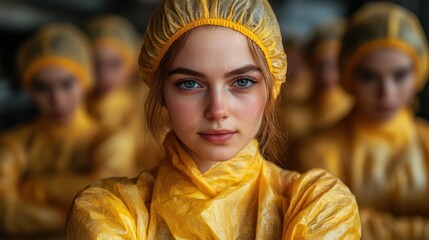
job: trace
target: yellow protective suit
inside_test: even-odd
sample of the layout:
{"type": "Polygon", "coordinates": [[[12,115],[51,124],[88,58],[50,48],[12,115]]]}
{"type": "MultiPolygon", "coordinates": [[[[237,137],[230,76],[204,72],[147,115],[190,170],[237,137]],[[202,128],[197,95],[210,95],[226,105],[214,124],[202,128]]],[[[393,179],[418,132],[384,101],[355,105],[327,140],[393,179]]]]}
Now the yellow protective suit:
{"type": "MultiPolygon", "coordinates": [[[[122,160],[123,152],[118,151],[111,143],[118,140],[119,136],[101,135],[100,130],[80,105],[67,123],[57,123],[45,116],[41,116],[37,121],[2,134],[0,140],[0,233],[6,233],[12,235],[37,234],[59,232],[64,228],[67,210],[76,194],[83,188],[98,178],[112,176],[123,176],[133,168],[130,163],[122,160]]],[[[25,86],[30,87],[37,72],[47,66],[55,66],[69,71],[74,75],[81,86],[87,90],[91,85],[91,61],[86,40],[79,30],[67,24],[53,24],[45,27],[26,43],[20,51],[18,64],[22,74],[25,86]]]]}
{"type": "Polygon", "coordinates": [[[265,160],[259,153],[257,141],[253,141],[232,159],[218,164],[206,172],[202,174],[173,133],[167,137],[165,145],[168,150],[167,156],[160,166],[155,177],[144,171],[137,179],[114,178],[96,182],[78,195],[70,215],[66,233],[68,239],[235,239],[358,239],[360,235],[360,224],[354,197],[342,183],[322,170],[313,170],[301,175],[297,173],[284,170],[265,160]]]}
{"type": "Polygon", "coordinates": [[[316,167],[326,169],[346,183],[356,196],[362,215],[363,239],[427,239],[429,235],[429,208],[427,204],[429,200],[429,180],[427,179],[429,166],[429,142],[424,139],[429,139],[429,126],[420,120],[416,121],[408,110],[404,110],[389,122],[383,125],[375,125],[364,122],[355,115],[351,115],[335,127],[311,138],[304,143],[300,153],[301,166],[303,171],[316,167]]]}
{"type": "MultiPolygon", "coordinates": [[[[421,120],[415,119],[409,109],[403,108],[388,122],[381,124],[370,123],[354,112],[348,115],[346,119],[336,126],[308,139],[302,146],[300,153],[301,169],[304,170],[315,167],[320,167],[326,169],[344,181],[356,196],[360,209],[362,224],[362,239],[429,239],[429,181],[428,177],[429,161],[429,126],[421,120]]],[[[366,5],[353,16],[345,38],[342,52],[343,76],[349,76],[343,81],[344,86],[349,87],[350,75],[358,63],[356,59],[362,59],[365,55],[381,46],[402,50],[412,57],[416,66],[418,88],[424,84],[423,76],[427,77],[427,48],[423,33],[414,15],[401,7],[387,3],[375,3],[366,5]]]]}
{"type": "MultiPolygon", "coordinates": [[[[121,136],[121,141],[117,142],[118,146],[122,146],[127,148],[131,147],[134,153],[130,157],[136,161],[139,171],[143,169],[148,170],[157,166],[162,158],[163,154],[162,146],[153,138],[146,124],[146,116],[143,111],[144,107],[144,102],[147,96],[146,86],[142,84],[131,83],[132,78],[122,87],[104,95],[92,94],[89,98],[88,104],[90,113],[95,117],[100,125],[105,129],[121,136]]],[[[113,48],[120,54],[126,68],[136,69],[137,65],[138,39],[138,35],[133,26],[125,19],[117,15],[103,15],[93,19],[88,23],[87,30],[94,48],[102,47],[113,48]]]]}
{"type": "MultiPolygon", "coordinates": [[[[68,239],[235,239],[300,239],[358,239],[360,235],[360,222],[354,197],[342,183],[322,170],[314,170],[302,175],[284,170],[264,160],[260,153],[257,140],[253,140],[232,159],[217,164],[205,172],[201,172],[173,132],[165,139],[166,156],[155,173],[142,172],[136,179],[113,178],[97,182],[79,194],[70,213],[66,233],[68,239]]],[[[285,55],[282,49],[280,31],[273,12],[267,1],[261,0],[219,1],[209,1],[197,0],[188,1],[166,0],[155,12],[148,26],[140,58],[141,71],[143,78],[151,87],[154,83],[153,74],[173,41],[186,31],[199,26],[213,25],[231,28],[236,30],[255,41],[264,53],[275,82],[273,92],[274,97],[278,94],[285,77],[286,66],[285,55]]]]}

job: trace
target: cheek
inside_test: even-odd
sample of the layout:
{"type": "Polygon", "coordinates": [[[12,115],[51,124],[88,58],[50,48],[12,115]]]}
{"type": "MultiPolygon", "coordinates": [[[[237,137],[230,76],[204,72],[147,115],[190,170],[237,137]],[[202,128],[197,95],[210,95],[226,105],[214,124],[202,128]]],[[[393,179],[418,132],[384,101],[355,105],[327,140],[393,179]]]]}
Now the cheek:
{"type": "Polygon", "coordinates": [[[235,117],[235,118],[239,120],[239,124],[243,124],[248,123],[249,127],[259,129],[263,116],[267,101],[267,97],[264,91],[260,91],[254,94],[250,94],[242,98],[236,98],[235,101],[234,108],[232,109],[232,113],[235,117]]]}
{"type": "Polygon", "coordinates": [[[184,97],[167,91],[165,94],[165,99],[166,105],[172,126],[175,131],[179,130],[189,129],[196,125],[195,123],[201,118],[202,112],[200,104],[202,102],[199,100],[194,98],[184,97]]]}
{"type": "Polygon", "coordinates": [[[64,93],[67,94],[67,104],[70,109],[71,110],[75,108],[77,106],[81,104],[83,96],[83,92],[80,86],[76,85],[64,93]]]}
{"type": "Polygon", "coordinates": [[[31,94],[34,101],[38,107],[42,112],[48,112],[51,108],[51,102],[48,94],[46,93],[33,93],[31,94]]]}
{"type": "Polygon", "coordinates": [[[73,95],[74,95],[75,103],[75,105],[79,105],[82,102],[83,98],[83,91],[80,87],[76,87],[76,88],[73,95]]]}
{"type": "Polygon", "coordinates": [[[360,83],[356,83],[354,87],[354,91],[353,93],[355,100],[357,106],[362,109],[368,109],[372,108],[376,104],[377,96],[377,90],[375,84],[360,83]]]}
{"type": "Polygon", "coordinates": [[[414,75],[404,84],[404,85],[400,91],[403,93],[403,98],[404,104],[406,104],[410,103],[413,99],[415,95],[416,89],[416,83],[414,75]]]}
{"type": "Polygon", "coordinates": [[[242,116],[242,118],[251,119],[256,119],[254,120],[262,119],[263,112],[266,104],[266,99],[265,97],[253,96],[240,101],[239,100],[240,104],[237,105],[236,110],[239,113],[238,116],[242,116]]]}

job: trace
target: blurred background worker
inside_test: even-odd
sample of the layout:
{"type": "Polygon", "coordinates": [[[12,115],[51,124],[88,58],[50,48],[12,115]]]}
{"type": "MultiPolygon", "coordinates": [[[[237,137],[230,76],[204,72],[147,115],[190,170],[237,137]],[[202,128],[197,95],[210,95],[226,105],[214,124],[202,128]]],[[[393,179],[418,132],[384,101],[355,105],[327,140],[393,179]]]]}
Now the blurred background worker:
{"type": "MultiPolygon", "coordinates": [[[[318,26],[312,36],[303,53],[306,58],[306,63],[301,63],[300,59],[295,57],[291,59],[288,54],[288,60],[296,63],[291,66],[298,68],[291,70],[299,72],[291,77],[297,76],[299,79],[292,78],[292,87],[286,86],[287,90],[282,92],[284,98],[281,104],[280,113],[281,123],[284,134],[287,136],[288,143],[287,154],[292,158],[296,157],[294,152],[302,139],[315,132],[323,130],[336,124],[349,113],[353,105],[352,99],[343,89],[339,83],[339,71],[337,62],[340,49],[340,44],[346,23],[342,20],[335,20],[318,26]]],[[[293,160],[285,163],[287,167],[294,169],[298,169],[293,160]]]]}
{"type": "Polygon", "coordinates": [[[57,23],[42,28],[21,47],[18,58],[18,69],[22,76],[22,82],[41,112],[35,121],[0,134],[0,232],[12,235],[34,235],[58,233],[63,230],[67,211],[75,195],[84,187],[99,178],[110,176],[128,176],[134,168],[133,163],[118,157],[127,154],[108,142],[116,136],[106,134],[87,113],[83,103],[85,94],[92,86],[92,61],[86,36],[74,26],[63,23],[57,23]],[[114,151],[117,155],[105,154],[114,151]]]}
{"type": "Polygon", "coordinates": [[[315,167],[327,169],[346,183],[355,195],[359,205],[361,215],[363,239],[429,239],[429,233],[429,135],[429,123],[415,117],[410,107],[416,91],[420,90],[426,83],[429,71],[429,53],[427,41],[420,23],[413,13],[395,4],[384,2],[366,4],[352,16],[344,38],[340,58],[343,87],[354,97],[355,106],[352,112],[337,125],[312,137],[301,146],[300,153],[303,170],[315,167]]]}
{"type": "Polygon", "coordinates": [[[309,62],[313,83],[313,89],[310,104],[312,115],[312,131],[320,130],[334,125],[348,114],[352,106],[352,100],[339,84],[340,76],[338,65],[338,58],[341,45],[341,41],[346,25],[345,20],[336,20],[325,24],[317,28],[310,41],[307,47],[307,58],[309,62]]]}
{"type": "MultiPolygon", "coordinates": [[[[306,60],[304,45],[298,38],[289,37],[283,40],[284,49],[287,54],[288,68],[286,77],[288,81],[282,85],[279,100],[279,113],[279,123],[282,134],[285,141],[282,151],[280,159],[289,159],[293,154],[290,152],[303,136],[307,134],[310,129],[311,123],[311,113],[308,104],[312,91],[312,81],[306,60]]],[[[297,169],[293,165],[293,161],[282,162],[282,166],[297,169]]]]}
{"type": "Polygon", "coordinates": [[[89,96],[88,103],[88,108],[90,112],[96,119],[99,125],[106,131],[115,132],[115,135],[119,135],[116,144],[121,147],[128,149],[134,153],[131,157],[137,161],[140,168],[139,169],[148,170],[156,166],[162,157],[162,153],[161,146],[155,142],[145,123],[145,115],[142,106],[145,100],[147,93],[147,87],[138,79],[137,66],[137,55],[139,46],[138,35],[134,28],[127,20],[120,16],[116,15],[103,15],[90,20],[86,28],[92,44],[94,54],[96,74],[95,88],[89,96]]]}

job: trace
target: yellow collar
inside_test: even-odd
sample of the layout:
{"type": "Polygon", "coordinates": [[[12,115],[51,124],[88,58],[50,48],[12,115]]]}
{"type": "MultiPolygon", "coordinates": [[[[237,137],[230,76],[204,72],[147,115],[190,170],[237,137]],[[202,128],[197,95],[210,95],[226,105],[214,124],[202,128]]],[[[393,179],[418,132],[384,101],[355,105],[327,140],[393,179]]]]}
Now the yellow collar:
{"type": "Polygon", "coordinates": [[[366,121],[354,113],[353,121],[352,124],[356,134],[361,138],[366,138],[377,139],[389,143],[392,147],[397,148],[402,146],[408,143],[410,139],[415,132],[415,127],[412,114],[408,108],[404,108],[397,113],[393,118],[386,122],[380,123],[374,123],[366,121]]]}
{"type": "Polygon", "coordinates": [[[259,152],[258,142],[255,138],[233,158],[223,162],[218,163],[204,173],[201,173],[197,166],[179,141],[174,133],[170,132],[167,137],[164,144],[169,154],[166,159],[171,162],[172,166],[177,169],[183,174],[202,192],[211,196],[215,196],[224,190],[245,180],[251,175],[253,175],[261,169],[263,162],[263,158],[259,152]]]}

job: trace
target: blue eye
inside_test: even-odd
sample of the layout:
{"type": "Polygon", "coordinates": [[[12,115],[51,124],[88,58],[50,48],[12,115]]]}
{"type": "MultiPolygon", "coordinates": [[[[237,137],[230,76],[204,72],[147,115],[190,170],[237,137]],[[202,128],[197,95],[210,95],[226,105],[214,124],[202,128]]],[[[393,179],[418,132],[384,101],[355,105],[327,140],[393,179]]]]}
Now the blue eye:
{"type": "Polygon", "coordinates": [[[202,86],[198,83],[196,81],[190,80],[186,80],[181,82],[180,81],[177,85],[179,88],[184,89],[188,89],[201,88],[202,86]]]}
{"type": "Polygon", "coordinates": [[[252,79],[248,78],[241,78],[237,80],[233,83],[234,88],[235,87],[242,88],[248,88],[253,87],[256,83],[256,81],[252,79]]]}

